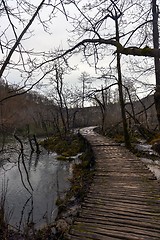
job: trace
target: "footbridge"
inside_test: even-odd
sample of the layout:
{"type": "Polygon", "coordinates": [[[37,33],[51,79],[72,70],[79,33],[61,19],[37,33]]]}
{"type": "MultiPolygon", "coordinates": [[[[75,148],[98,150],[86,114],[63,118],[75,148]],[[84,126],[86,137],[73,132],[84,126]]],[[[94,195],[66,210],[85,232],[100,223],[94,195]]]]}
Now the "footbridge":
{"type": "Polygon", "coordinates": [[[94,179],[87,195],[84,200],[79,214],[69,232],[68,239],[79,240],[115,240],[119,239],[128,240],[160,240],[160,184],[144,163],[128,150],[124,147],[117,144],[113,141],[94,132],[93,129],[82,129],[81,133],[90,143],[94,152],[96,163],[96,169],[94,179]]]}

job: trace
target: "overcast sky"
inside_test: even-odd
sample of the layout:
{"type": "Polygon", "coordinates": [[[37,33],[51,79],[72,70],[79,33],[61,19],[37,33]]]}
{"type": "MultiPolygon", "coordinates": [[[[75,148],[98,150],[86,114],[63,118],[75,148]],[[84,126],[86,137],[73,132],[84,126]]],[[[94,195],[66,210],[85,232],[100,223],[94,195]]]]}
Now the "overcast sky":
{"type": "MultiPolygon", "coordinates": [[[[37,19],[31,27],[30,30],[34,30],[33,35],[31,38],[23,42],[24,46],[28,49],[34,49],[34,51],[49,51],[59,47],[63,49],[67,49],[68,45],[67,40],[73,36],[68,32],[72,29],[72,28],[68,21],[67,21],[65,16],[61,13],[56,13],[56,17],[52,20],[49,31],[51,34],[46,33],[38,22],[37,19]]],[[[80,61],[82,60],[83,56],[79,54],[80,55],[74,55],[69,61],[70,65],[73,66],[77,66],[77,70],[73,71],[68,75],[64,76],[64,78],[68,83],[73,84],[79,84],[78,78],[79,78],[81,73],[85,71],[91,75],[93,77],[99,77],[101,73],[95,71],[94,67],[95,66],[91,67],[85,62],[80,61]]],[[[7,79],[11,82],[12,82],[16,83],[21,80],[14,71],[12,71],[8,74],[7,79]]],[[[110,63],[114,56],[113,55],[111,56],[106,56],[104,60],[99,62],[99,66],[102,67],[108,67],[110,63]]],[[[126,64],[122,64],[122,68],[123,74],[127,73],[130,78],[131,72],[127,72],[126,68],[126,64]]],[[[44,7],[41,11],[43,11],[43,14],[44,20],[48,13],[44,7]]],[[[69,7],[66,11],[70,11],[73,14],[75,10],[76,9],[70,6],[69,7]]],[[[98,80],[94,83],[99,87],[104,83],[99,80],[98,80]]],[[[150,77],[150,82],[154,82],[153,76],[151,79],[150,77]]],[[[3,26],[7,25],[6,24],[6,19],[3,23],[3,26]]],[[[42,1],[36,0],[35,1],[35,2],[39,3],[42,1]]],[[[0,56],[2,59],[3,55],[0,51],[1,56],[0,56]]],[[[130,58],[128,57],[122,57],[128,59],[130,58]]],[[[42,81],[45,83],[46,79],[42,81]]]]}
{"type": "MultiPolygon", "coordinates": [[[[29,50],[34,49],[35,52],[50,51],[51,49],[51,51],[57,48],[66,49],[68,48],[68,39],[71,38],[70,29],[71,31],[72,27],[66,19],[65,15],[61,13],[57,13],[55,18],[52,21],[52,25],[49,26],[49,33],[45,32],[41,24],[36,20],[29,29],[33,32],[33,36],[30,38],[22,42],[25,48],[29,50]]],[[[64,76],[65,83],[66,81],[67,83],[72,85],[76,84],[80,84],[78,78],[80,77],[81,73],[85,71],[89,74],[94,77],[99,76],[95,71],[95,68],[90,66],[85,62],[80,60],[84,59],[81,53],[70,58],[69,63],[72,66],[76,66],[76,70],[72,71],[68,76],[68,74],[64,76]]],[[[7,72],[7,78],[9,82],[13,83],[17,83],[21,80],[16,71],[12,70],[13,71],[7,72]]],[[[7,26],[7,24],[6,19],[3,19],[3,26],[7,26]]],[[[13,55],[12,59],[16,59],[18,55],[13,55]]],[[[101,85],[100,81],[96,81],[99,87],[101,85]]],[[[3,58],[3,55],[1,51],[0,54],[0,58],[3,58]]],[[[8,37],[10,34],[10,38],[12,38],[12,33],[8,33],[8,37]]],[[[44,18],[47,13],[45,11],[44,18]]],[[[44,78],[43,82],[47,81],[44,78]]],[[[19,29],[20,33],[21,29],[19,29]]]]}

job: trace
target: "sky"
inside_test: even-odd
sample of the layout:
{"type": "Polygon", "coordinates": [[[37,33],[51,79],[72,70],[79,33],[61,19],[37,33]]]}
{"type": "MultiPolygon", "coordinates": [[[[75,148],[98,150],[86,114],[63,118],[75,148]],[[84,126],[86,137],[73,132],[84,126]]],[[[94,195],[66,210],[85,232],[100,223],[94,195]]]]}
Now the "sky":
{"type": "MultiPolygon", "coordinates": [[[[71,26],[67,20],[66,19],[65,15],[61,13],[57,13],[55,18],[52,21],[52,23],[49,27],[49,33],[45,32],[40,23],[36,20],[32,25],[30,29],[30,30],[34,32],[32,33],[32,37],[22,41],[24,47],[29,50],[34,49],[35,52],[47,51],[51,51],[58,48],[67,49],[68,47],[68,40],[71,36],[70,37],[69,31],[71,30],[71,26]]],[[[78,80],[82,72],[86,71],[86,72],[92,76],[96,77],[98,75],[97,74],[94,67],[95,66],[91,67],[85,62],[80,60],[83,58],[82,54],[78,54],[69,59],[69,64],[72,66],[76,66],[76,70],[72,71],[71,73],[64,76],[65,81],[69,84],[71,85],[80,84],[78,80]]],[[[6,78],[10,83],[14,83],[16,84],[20,82],[21,82],[21,78],[18,74],[17,71],[11,70],[13,71],[6,72],[7,78],[6,78]]],[[[8,23],[4,18],[3,21],[3,26],[7,27],[8,23]]],[[[8,31],[7,34],[8,34],[8,38],[12,39],[12,33],[8,31]]],[[[17,56],[18,55],[14,54],[12,59],[17,61],[17,56]]],[[[0,54],[0,58],[3,58],[3,55],[1,51],[0,54]]],[[[20,33],[22,29],[20,28],[16,30],[20,33]]],[[[42,81],[44,82],[48,80],[47,79],[42,81]]]]}
{"type": "MultiPolygon", "coordinates": [[[[68,21],[66,19],[65,15],[59,12],[57,12],[55,18],[53,18],[49,31],[51,34],[45,32],[42,27],[36,19],[30,30],[34,30],[32,37],[22,42],[26,49],[33,49],[36,51],[51,51],[59,47],[64,49],[68,48],[68,43],[67,41],[70,37],[72,40],[72,35],[69,33],[72,28],[68,21]]],[[[98,72],[96,72],[94,66],[90,67],[87,63],[80,60],[84,57],[80,54],[78,55],[74,55],[69,61],[70,66],[77,66],[77,69],[73,71],[68,75],[64,75],[64,81],[71,85],[80,85],[79,78],[82,72],[87,72],[91,77],[98,78],[101,74],[98,72]]],[[[17,73],[16,71],[12,70],[7,75],[7,80],[12,83],[17,83],[21,81],[21,77],[17,73]]],[[[109,65],[114,57],[113,55],[107,56],[103,60],[99,62],[99,66],[104,68],[109,65]]],[[[122,69],[124,76],[127,72],[128,77],[132,77],[132,73],[127,67],[126,63],[130,57],[123,57],[127,61],[122,65],[122,69]]],[[[101,80],[96,80],[98,81],[94,81],[94,85],[98,88],[105,82],[101,80]]],[[[42,9],[42,17],[44,20],[49,11],[45,11],[42,9]]],[[[3,18],[3,23],[0,27],[7,26],[6,19],[3,18]]],[[[65,10],[67,11],[73,12],[76,10],[71,7],[65,10]]],[[[151,76],[149,81],[154,84],[154,78],[155,77],[151,76]]],[[[12,39],[12,34],[8,30],[7,34],[11,37],[9,38],[12,39]]],[[[0,58],[3,58],[3,55],[0,51],[0,58]]],[[[45,79],[47,80],[43,80],[43,83],[45,83],[49,80],[45,79]]],[[[17,58],[16,53],[12,58],[17,58]]],[[[35,0],[38,4],[41,0],[35,0]]],[[[20,32],[21,28],[15,30],[20,32]]],[[[147,74],[146,77],[147,79],[147,74]]]]}
{"type": "MultiPolygon", "coordinates": [[[[44,50],[48,51],[60,48],[62,49],[66,49],[67,50],[69,46],[68,43],[70,44],[70,40],[68,39],[72,39],[72,34],[69,32],[73,29],[72,28],[71,24],[67,21],[65,16],[61,13],[57,13],[55,18],[53,19],[53,23],[50,27],[50,30],[51,34],[49,34],[43,31],[42,26],[39,24],[34,24],[31,29],[33,28],[35,33],[35,37],[31,38],[27,43],[27,44],[28,49],[31,45],[35,50],[39,51],[44,50]]],[[[75,66],[77,70],[73,70],[70,75],[66,75],[65,78],[68,83],[78,84],[78,78],[80,77],[81,73],[85,71],[89,74],[94,77],[98,76],[97,77],[101,76],[95,71],[95,69],[94,65],[90,66],[85,62],[84,63],[84,59],[83,54],[79,53],[80,54],[73,55],[69,60],[69,61],[70,66],[75,66]]],[[[101,66],[106,66],[106,65],[105,61],[101,62],[101,66]]],[[[113,57],[108,57],[109,61],[111,61],[113,57]]]]}

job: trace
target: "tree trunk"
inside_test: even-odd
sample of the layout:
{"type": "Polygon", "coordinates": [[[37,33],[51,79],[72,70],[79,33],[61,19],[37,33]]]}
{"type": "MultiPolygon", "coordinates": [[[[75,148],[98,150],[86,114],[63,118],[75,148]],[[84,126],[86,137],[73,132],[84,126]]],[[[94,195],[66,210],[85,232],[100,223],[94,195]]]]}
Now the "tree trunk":
{"type": "MultiPolygon", "coordinates": [[[[123,126],[123,130],[125,145],[128,149],[129,148],[131,147],[130,138],[128,130],[126,115],[125,109],[125,105],[123,95],[123,86],[122,81],[121,66],[120,57],[120,53],[117,52],[117,63],[118,79],[118,85],[119,95],[119,99],[120,103],[121,111],[123,126]]],[[[119,33],[118,20],[117,13],[115,17],[116,33],[116,41],[119,42],[119,33]]]]}
{"type": "MultiPolygon", "coordinates": [[[[160,127],[160,62],[159,57],[154,57],[155,72],[156,82],[156,87],[154,97],[156,110],[157,112],[157,117],[159,125],[159,129],[160,127]]],[[[158,23],[158,19],[159,11],[157,3],[156,5],[156,0],[152,0],[152,6],[153,24],[153,44],[155,49],[159,49],[159,36],[158,23]]]]}
{"type": "Polygon", "coordinates": [[[33,137],[36,147],[36,153],[39,154],[41,152],[39,147],[39,143],[38,142],[35,134],[34,133],[33,137]]]}

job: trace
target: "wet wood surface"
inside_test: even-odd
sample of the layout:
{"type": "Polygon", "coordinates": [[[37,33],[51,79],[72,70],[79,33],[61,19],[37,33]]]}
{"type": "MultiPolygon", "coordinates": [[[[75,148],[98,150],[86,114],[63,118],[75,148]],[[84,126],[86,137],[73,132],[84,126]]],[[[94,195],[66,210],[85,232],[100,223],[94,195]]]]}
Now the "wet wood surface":
{"type": "Polygon", "coordinates": [[[96,169],[94,179],[89,191],[83,203],[79,214],[70,230],[68,238],[75,240],[114,240],[118,239],[135,240],[160,240],[160,184],[144,163],[124,147],[116,144],[111,140],[99,135],[91,130],[84,129],[81,133],[91,144],[95,155],[96,163],[96,169]]]}

